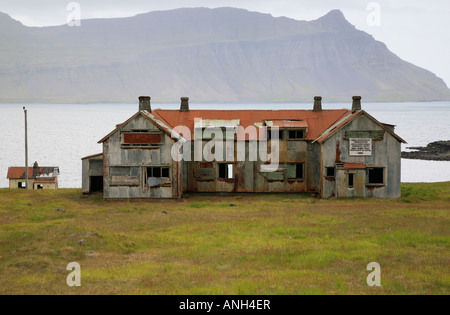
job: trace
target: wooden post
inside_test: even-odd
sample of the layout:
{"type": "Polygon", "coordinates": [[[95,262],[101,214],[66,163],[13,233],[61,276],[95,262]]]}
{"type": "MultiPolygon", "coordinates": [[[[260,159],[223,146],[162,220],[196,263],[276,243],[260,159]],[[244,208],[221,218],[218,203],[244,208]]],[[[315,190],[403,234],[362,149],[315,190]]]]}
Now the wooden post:
{"type": "Polygon", "coordinates": [[[29,175],[28,172],[28,143],[27,124],[27,111],[25,107],[23,107],[25,118],[25,185],[26,189],[29,189],[28,180],[29,175]]]}

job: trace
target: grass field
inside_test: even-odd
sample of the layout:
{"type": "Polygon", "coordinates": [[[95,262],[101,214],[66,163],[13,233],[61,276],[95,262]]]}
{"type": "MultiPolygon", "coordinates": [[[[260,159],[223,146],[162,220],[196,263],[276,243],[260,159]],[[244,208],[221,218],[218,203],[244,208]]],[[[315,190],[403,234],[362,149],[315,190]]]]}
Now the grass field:
{"type": "Polygon", "coordinates": [[[448,249],[450,237],[450,182],[434,184],[403,184],[403,198],[396,200],[349,199],[337,200],[323,200],[305,195],[239,195],[229,196],[191,195],[180,201],[104,201],[101,196],[83,196],[79,190],[38,191],[0,190],[0,294],[284,294],[450,294],[450,254],[448,249]],[[70,272],[65,269],[70,262],[78,262],[81,266],[81,287],[68,287],[65,280],[70,272]],[[373,261],[381,265],[381,287],[368,287],[366,266],[373,261]]]}

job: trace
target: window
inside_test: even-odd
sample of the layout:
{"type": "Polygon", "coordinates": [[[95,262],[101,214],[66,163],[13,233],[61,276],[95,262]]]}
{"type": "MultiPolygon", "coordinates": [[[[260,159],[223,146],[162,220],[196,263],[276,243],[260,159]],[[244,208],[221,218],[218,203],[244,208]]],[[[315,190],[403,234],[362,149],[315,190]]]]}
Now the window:
{"type": "Polygon", "coordinates": [[[170,176],[170,167],[144,167],[143,170],[144,174],[143,179],[143,185],[144,187],[149,186],[150,188],[154,188],[163,186],[166,187],[170,187],[171,183],[170,176]]]}
{"type": "Polygon", "coordinates": [[[37,185],[37,189],[39,190],[43,190],[44,189],[43,185],[37,185]]]}
{"type": "MultiPolygon", "coordinates": [[[[206,128],[202,128],[202,140],[210,140],[214,139],[218,140],[223,139],[227,139],[228,137],[228,132],[226,131],[231,130],[232,130],[230,126],[229,128],[231,129],[227,129],[227,127],[204,127],[206,128]]],[[[234,134],[233,133],[233,137],[230,138],[234,138],[234,134]]]]}
{"type": "Polygon", "coordinates": [[[289,133],[289,139],[291,140],[304,139],[305,133],[305,131],[303,130],[290,130],[289,133]]]}
{"type": "Polygon", "coordinates": [[[170,168],[166,167],[148,167],[147,170],[147,177],[150,178],[169,178],[170,176],[170,168]]]}
{"type": "Polygon", "coordinates": [[[280,129],[278,132],[278,138],[276,139],[272,137],[272,129],[267,129],[267,140],[271,140],[273,139],[282,141],[283,139],[284,130],[280,129]]]}
{"type": "Polygon", "coordinates": [[[368,180],[368,184],[371,185],[384,185],[384,168],[370,168],[367,170],[368,174],[367,173],[368,180]]]}
{"type": "Polygon", "coordinates": [[[219,179],[234,179],[234,164],[230,164],[220,163],[222,164],[218,164],[219,168],[219,179]]]}
{"type": "Polygon", "coordinates": [[[354,175],[356,174],[351,173],[349,174],[348,175],[348,187],[350,188],[354,188],[354,175]]]}
{"type": "Polygon", "coordinates": [[[140,167],[117,166],[113,166],[115,167],[110,167],[111,185],[116,186],[139,186],[140,171],[140,167]]]}
{"type": "Polygon", "coordinates": [[[303,163],[299,163],[295,164],[288,164],[287,167],[287,178],[290,180],[303,180],[304,178],[304,168],[305,164],[303,163]]]}
{"type": "Polygon", "coordinates": [[[214,181],[216,177],[216,171],[214,167],[214,164],[209,162],[198,162],[195,171],[194,176],[200,181],[214,181]]]}
{"type": "Polygon", "coordinates": [[[149,133],[150,131],[151,130],[139,129],[135,129],[131,131],[134,133],[149,133]]]}
{"type": "Polygon", "coordinates": [[[327,167],[326,170],[326,177],[333,178],[335,177],[335,167],[327,167]]]}
{"type": "Polygon", "coordinates": [[[19,182],[18,184],[18,188],[21,189],[25,189],[26,187],[26,182],[19,182]]]}

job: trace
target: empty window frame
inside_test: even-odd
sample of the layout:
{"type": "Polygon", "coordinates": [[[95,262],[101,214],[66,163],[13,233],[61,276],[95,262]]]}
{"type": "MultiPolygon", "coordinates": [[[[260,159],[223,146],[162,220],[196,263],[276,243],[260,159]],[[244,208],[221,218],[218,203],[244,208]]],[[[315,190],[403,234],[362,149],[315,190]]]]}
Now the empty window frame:
{"type": "Polygon", "coordinates": [[[219,164],[218,165],[218,171],[219,173],[218,178],[221,179],[234,179],[234,164],[226,163],[221,163],[219,164]]]}
{"type": "Polygon", "coordinates": [[[43,190],[44,188],[44,186],[42,185],[37,185],[37,189],[39,190],[43,190]]]}
{"type": "Polygon", "coordinates": [[[353,173],[349,173],[348,176],[348,187],[350,188],[354,188],[354,178],[355,174],[353,173]]]}
{"type": "Polygon", "coordinates": [[[385,168],[368,168],[367,171],[367,184],[370,185],[384,185],[385,183],[385,168]]]}
{"type": "Polygon", "coordinates": [[[273,129],[269,128],[267,130],[267,140],[278,140],[282,141],[284,138],[284,131],[283,129],[279,129],[278,133],[278,137],[276,138],[274,138],[272,134],[272,130],[273,129]]]}
{"type": "Polygon", "coordinates": [[[18,188],[21,189],[25,189],[26,187],[26,182],[18,182],[18,188]]]}
{"type": "Polygon", "coordinates": [[[301,129],[302,130],[289,130],[288,133],[289,137],[287,138],[290,140],[301,140],[305,138],[305,130],[301,129]]]}
{"type": "Polygon", "coordinates": [[[202,140],[210,140],[214,139],[218,140],[230,138],[233,139],[234,137],[234,128],[230,127],[205,127],[207,128],[202,128],[201,131],[202,140]]]}
{"type": "Polygon", "coordinates": [[[168,167],[148,167],[146,168],[147,172],[147,176],[145,177],[152,178],[170,178],[170,168],[168,167]]]}
{"type": "Polygon", "coordinates": [[[304,180],[305,168],[305,164],[303,163],[296,163],[294,164],[288,164],[287,167],[287,176],[288,180],[304,180]]]}
{"type": "Polygon", "coordinates": [[[336,174],[336,168],[334,167],[326,167],[326,177],[329,178],[335,178],[336,174]]]}

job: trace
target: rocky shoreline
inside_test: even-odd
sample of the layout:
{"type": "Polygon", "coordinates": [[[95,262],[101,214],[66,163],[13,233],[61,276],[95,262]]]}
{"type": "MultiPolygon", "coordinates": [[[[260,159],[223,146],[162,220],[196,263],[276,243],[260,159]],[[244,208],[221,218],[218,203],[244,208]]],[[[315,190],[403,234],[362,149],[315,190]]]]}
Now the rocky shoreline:
{"type": "Polygon", "coordinates": [[[406,149],[417,150],[410,152],[402,152],[402,158],[409,159],[431,160],[436,161],[450,161],[450,141],[438,141],[429,144],[425,147],[409,147],[406,149]]]}

